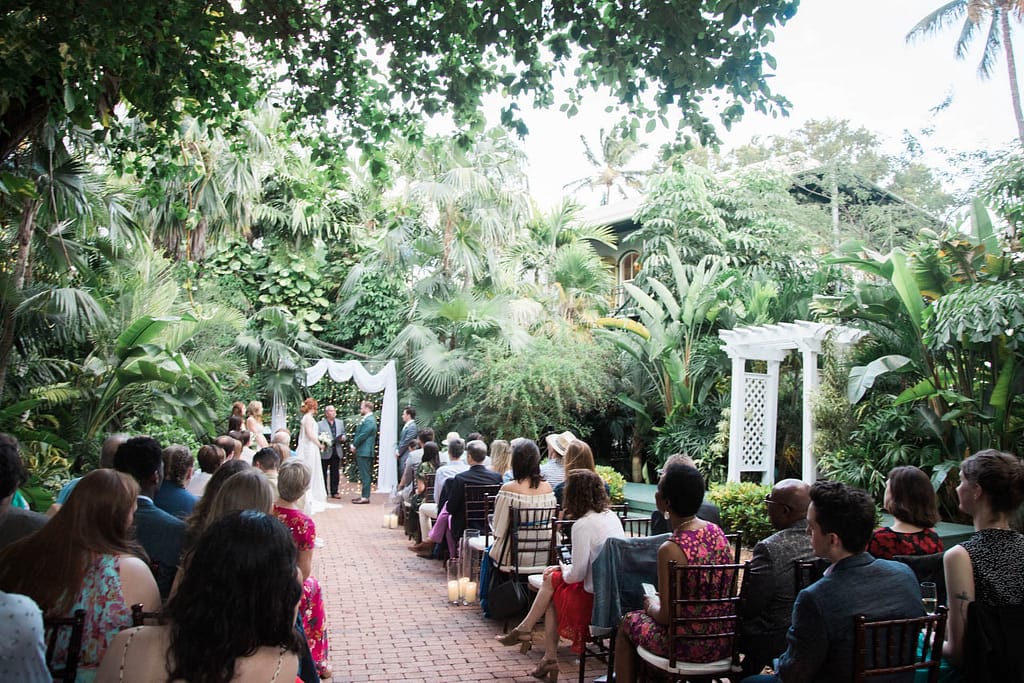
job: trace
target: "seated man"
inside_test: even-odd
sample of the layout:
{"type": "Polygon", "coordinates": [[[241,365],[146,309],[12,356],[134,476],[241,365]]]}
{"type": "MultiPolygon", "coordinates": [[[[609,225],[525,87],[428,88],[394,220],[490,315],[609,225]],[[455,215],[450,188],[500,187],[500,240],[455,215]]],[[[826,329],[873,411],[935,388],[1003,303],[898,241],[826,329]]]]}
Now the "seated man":
{"type": "Polygon", "coordinates": [[[787,479],[777,483],[765,501],[769,518],[777,532],[755,545],[750,566],[742,587],[743,602],[740,650],[744,655],[743,675],[758,674],[786,649],[786,633],[790,625],[793,606],[796,595],[794,576],[794,560],[812,559],[814,555],[807,531],[807,509],[810,501],[808,484],[794,479],[787,479]]]}
{"type": "Polygon", "coordinates": [[[778,659],[777,674],[769,676],[752,676],[744,679],[744,683],[770,683],[780,681],[790,683],[852,681],[854,617],[863,613],[869,620],[913,618],[925,615],[919,586],[912,569],[898,562],[876,559],[864,551],[874,528],[875,507],[872,498],[865,492],[837,482],[817,482],[811,488],[807,520],[814,555],[832,562],[822,578],[799,593],[794,604],[791,626],[787,635],[788,648],[778,659]]]}
{"type": "MultiPolygon", "coordinates": [[[[482,440],[473,440],[466,445],[469,463],[469,469],[458,474],[450,480],[442,493],[442,498],[439,503],[447,513],[439,516],[437,522],[431,530],[428,543],[421,555],[431,557],[434,545],[444,539],[450,528],[452,541],[457,543],[465,530],[465,500],[466,486],[501,485],[501,475],[489,469],[483,464],[487,456],[487,446],[482,440]]],[[[479,531],[485,531],[481,524],[479,531]]]]}
{"type": "Polygon", "coordinates": [[[162,598],[167,599],[176,572],[182,551],[185,528],[184,522],[155,506],[153,500],[163,480],[163,468],[162,453],[159,443],[151,437],[140,436],[131,438],[118,448],[114,460],[114,468],[131,476],[138,482],[140,489],[134,519],[136,538],[146,552],[151,565],[155,564],[155,575],[162,598]]]}
{"type": "Polygon", "coordinates": [[[193,473],[193,458],[187,446],[176,444],[163,449],[164,467],[165,473],[163,482],[154,498],[154,504],[159,508],[181,519],[185,519],[192,511],[198,499],[187,488],[193,473]]]}
{"type": "Polygon", "coordinates": [[[226,455],[222,448],[212,444],[201,446],[196,456],[200,469],[199,473],[194,471],[186,490],[198,498],[203,496],[206,485],[214,473],[226,459],[226,455]]]}
{"type": "Polygon", "coordinates": [[[18,487],[23,485],[27,479],[27,474],[20,456],[17,439],[6,434],[0,434],[0,549],[20,539],[33,533],[45,525],[48,519],[45,515],[13,506],[11,502],[18,487]]]}

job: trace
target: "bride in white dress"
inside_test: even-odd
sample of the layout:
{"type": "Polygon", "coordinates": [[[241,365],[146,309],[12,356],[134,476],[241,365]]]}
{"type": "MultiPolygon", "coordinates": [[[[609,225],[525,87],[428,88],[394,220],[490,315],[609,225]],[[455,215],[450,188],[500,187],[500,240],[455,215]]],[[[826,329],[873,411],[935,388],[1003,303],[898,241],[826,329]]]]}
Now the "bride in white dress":
{"type": "Polygon", "coordinates": [[[321,453],[324,447],[318,439],[316,416],[318,405],[317,401],[311,397],[304,400],[300,409],[303,414],[301,419],[296,456],[299,460],[308,466],[312,475],[310,487],[305,496],[305,514],[311,514],[325,510],[327,506],[327,493],[322,474],[321,453]]]}

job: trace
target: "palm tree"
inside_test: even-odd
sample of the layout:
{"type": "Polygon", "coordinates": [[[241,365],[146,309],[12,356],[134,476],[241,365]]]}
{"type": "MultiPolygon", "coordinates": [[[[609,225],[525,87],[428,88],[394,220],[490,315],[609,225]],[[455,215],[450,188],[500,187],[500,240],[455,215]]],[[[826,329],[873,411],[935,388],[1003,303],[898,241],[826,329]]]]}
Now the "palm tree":
{"type": "Polygon", "coordinates": [[[1002,48],[1006,58],[1013,109],[1018,129],[1018,137],[1024,144],[1024,113],[1021,106],[1019,86],[1011,36],[1010,15],[1015,12],[1019,18],[1024,12],[1024,0],[951,0],[919,21],[906,35],[907,43],[925,35],[934,35],[955,22],[964,19],[955,47],[955,54],[958,59],[966,58],[969,46],[979,29],[984,17],[990,15],[990,20],[978,72],[980,79],[990,79],[997,58],[998,50],[1002,48]]]}
{"type": "Polygon", "coordinates": [[[604,187],[601,205],[607,205],[610,201],[613,188],[617,189],[623,198],[629,197],[623,185],[637,190],[641,188],[643,178],[648,174],[644,171],[630,170],[626,168],[638,153],[646,149],[647,145],[636,140],[635,134],[626,121],[621,121],[613,127],[607,135],[603,127],[599,132],[600,157],[596,154],[585,137],[580,135],[587,161],[595,168],[595,174],[569,183],[564,187],[571,187],[574,193],[586,187],[604,187]]]}

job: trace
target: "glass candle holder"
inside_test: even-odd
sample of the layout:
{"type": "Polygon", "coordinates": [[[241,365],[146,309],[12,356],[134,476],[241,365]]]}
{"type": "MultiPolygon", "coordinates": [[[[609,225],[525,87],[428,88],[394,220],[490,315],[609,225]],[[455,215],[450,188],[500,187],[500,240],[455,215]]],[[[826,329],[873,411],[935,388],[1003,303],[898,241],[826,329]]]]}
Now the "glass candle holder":
{"type": "Polygon", "coordinates": [[[456,605],[461,604],[461,597],[459,575],[460,564],[457,558],[446,560],[446,582],[447,600],[449,604],[456,605]]]}

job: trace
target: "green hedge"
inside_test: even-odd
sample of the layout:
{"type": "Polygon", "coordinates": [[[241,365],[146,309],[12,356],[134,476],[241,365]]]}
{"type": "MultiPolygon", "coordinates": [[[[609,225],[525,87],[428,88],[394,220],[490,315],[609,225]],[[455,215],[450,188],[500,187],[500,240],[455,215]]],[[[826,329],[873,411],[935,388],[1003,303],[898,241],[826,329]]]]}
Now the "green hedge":
{"type": "Polygon", "coordinates": [[[719,507],[723,524],[727,532],[741,531],[743,535],[744,546],[750,547],[775,532],[769,520],[764,499],[771,491],[771,487],[748,482],[734,483],[714,484],[705,496],[719,507]]]}

